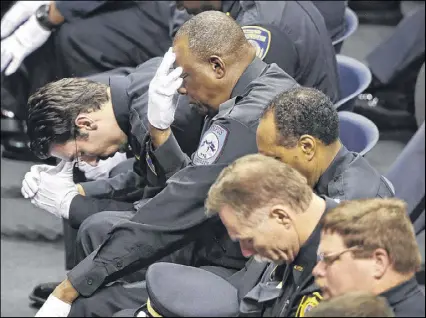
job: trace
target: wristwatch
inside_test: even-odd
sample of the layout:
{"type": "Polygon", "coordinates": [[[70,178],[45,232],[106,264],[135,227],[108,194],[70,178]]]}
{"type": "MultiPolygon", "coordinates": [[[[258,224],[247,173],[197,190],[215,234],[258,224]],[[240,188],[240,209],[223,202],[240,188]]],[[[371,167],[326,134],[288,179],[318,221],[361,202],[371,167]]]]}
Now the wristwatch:
{"type": "Polygon", "coordinates": [[[35,15],[37,20],[41,26],[43,28],[48,31],[54,31],[57,27],[55,24],[51,23],[49,19],[49,14],[50,6],[49,4],[46,4],[42,5],[36,10],[35,15]]]}

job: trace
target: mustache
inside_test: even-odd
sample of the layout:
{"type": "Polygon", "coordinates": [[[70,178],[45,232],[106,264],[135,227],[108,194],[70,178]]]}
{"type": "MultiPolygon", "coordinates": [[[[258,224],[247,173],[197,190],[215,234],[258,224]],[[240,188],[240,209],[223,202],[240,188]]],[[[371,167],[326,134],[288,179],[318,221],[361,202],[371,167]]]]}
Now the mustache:
{"type": "Polygon", "coordinates": [[[200,103],[194,102],[190,102],[189,106],[196,111],[199,115],[213,117],[219,112],[212,108],[207,105],[200,103]]]}

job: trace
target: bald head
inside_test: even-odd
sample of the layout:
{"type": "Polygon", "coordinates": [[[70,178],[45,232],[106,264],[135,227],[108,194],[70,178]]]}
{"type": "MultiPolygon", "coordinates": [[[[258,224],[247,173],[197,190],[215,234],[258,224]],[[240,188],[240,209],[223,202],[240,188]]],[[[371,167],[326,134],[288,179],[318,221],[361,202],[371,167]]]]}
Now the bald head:
{"type": "Polygon", "coordinates": [[[195,16],[186,22],[178,31],[175,37],[175,42],[184,37],[187,39],[189,48],[192,54],[201,60],[207,60],[210,56],[215,55],[227,59],[238,58],[242,53],[251,54],[251,45],[246,39],[241,27],[230,17],[224,13],[219,11],[206,11],[195,16]]]}

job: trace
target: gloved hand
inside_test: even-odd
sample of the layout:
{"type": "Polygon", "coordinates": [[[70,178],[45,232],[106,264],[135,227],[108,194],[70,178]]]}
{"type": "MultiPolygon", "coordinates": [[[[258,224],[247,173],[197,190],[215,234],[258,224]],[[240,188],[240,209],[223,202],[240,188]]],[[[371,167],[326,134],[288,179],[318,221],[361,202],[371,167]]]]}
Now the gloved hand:
{"type": "Polygon", "coordinates": [[[38,190],[40,179],[40,174],[42,171],[47,173],[51,175],[54,175],[60,171],[61,171],[66,161],[62,160],[57,166],[45,165],[46,164],[38,165],[33,165],[30,170],[31,171],[26,173],[22,182],[21,192],[24,198],[31,198],[35,195],[38,190]]]}
{"type": "Polygon", "coordinates": [[[1,72],[5,71],[5,75],[8,76],[14,73],[18,68],[26,57],[46,42],[51,33],[50,31],[43,29],[36,19],[34,14],[11,35],[5,39],[1,41],[1,72]]]}
{"type": "Polygon", "coordinates": [[[69,215],[69,210],[72,199],[79,194],[76,184],[73,181],[73,170],[74,162],[66,162],[61,170],[53,176],[43,171],[40,174],[40,180],[39,187],[37,192],[31,201],[34,205],[55,215],[62,218],[68,219],[69,215]]]}
{"type": "Polygon", "coordinates": [[[52,295],[49,295],[49,296],[43,305],[36,314],[35,317],[67,317],[71,309],[71,305],[63,301],[52,295]]]}
{"type": "Polygon", "coordinates": [[[19,26],[25,21],[42,5],[51,3],[49,1],[18,1],[6,12],[1,21],[0,27],[1,31],[1,39],[3,39],[11,34],[19,26]]]}
{"type": "Polygon", "coordinates": [[[162,62],[158,68],[156,73],[149,86],[149,93],[148,110],[147,114],[149,123],[156,128],[163,130],[169,128],[173,121],[177,105],[173,101],[173,97],[177,92],[177,90],[182,84],[183,79],[180,77],[183,71],[181,67],[179,67],[172,71],[170,71],[175,60],[175,55],[170,47],[168,51],[165,55],[162,62]]]}
{"type": "Polygon", "coordinates": [[[103,179],[109,178],[109,174],[112,169],[121,162],[127,160],[127,157],[125,153],[121,153],[117,152],[114,156],[105,160],[100,160],[96,166],[92,166],[83,161],[79,161],[78,168],[84,173],[86,178],[90,180],[94,180],[103,179]]]}

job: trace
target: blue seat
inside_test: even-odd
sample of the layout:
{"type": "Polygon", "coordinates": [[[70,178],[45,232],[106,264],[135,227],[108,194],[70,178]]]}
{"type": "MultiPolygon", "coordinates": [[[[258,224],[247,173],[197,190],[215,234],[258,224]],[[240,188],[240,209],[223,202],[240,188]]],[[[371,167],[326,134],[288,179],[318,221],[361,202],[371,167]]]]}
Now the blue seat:
{"type": "Polygon", "coordinates": [[[352,111],[355,98],[365,90],[370,84],[372,79],[372,75],[368,67],[361,62],[353,58],[338,54],[336,56],[338,67],[338,71],[340,86],[341,99],[334,105],[338,111],[345,110],[352,111]]]}
{"type": "Polygon", "coordinates": [[[379,132],[377,126],[372,121],[361,115],[346,111],[342,111],[338,113],[339,117],[339,126],[340,134],[339,136],[341,141],[346,148],[351,151],[356,152],[363,156],[369,152],[376,144],[379,139],[379,132]]]}
{"type": "Polygon", "coordinates": [[[335,49],[336,53],[339,53],[343,44],[343,42],[357,30],[359,24],[358,19],[358,18],[355,12],[348,7],[347,8],[346,6],[344,20],[345,18],[345,31],[341,37],[337,39],[335,39],[332,43],[335,49]]]}

